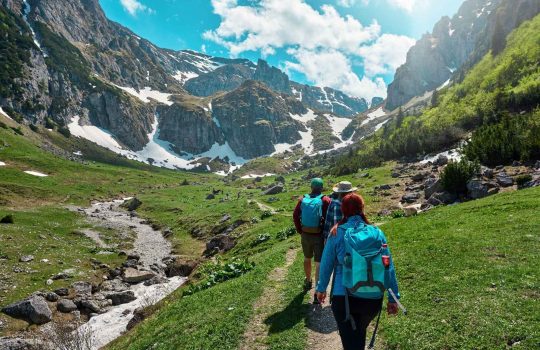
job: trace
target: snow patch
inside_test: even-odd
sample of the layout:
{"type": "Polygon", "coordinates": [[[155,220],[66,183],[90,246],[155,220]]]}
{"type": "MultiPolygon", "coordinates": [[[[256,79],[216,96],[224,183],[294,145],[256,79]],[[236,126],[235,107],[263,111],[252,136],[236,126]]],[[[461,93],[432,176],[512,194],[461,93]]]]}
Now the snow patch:
{"type": "Polygon", "coordinates": [[[199,76],[200,75],[194,72],[189,72],[177,71],[175,75],[173,75],[173,78],[180,82],[181,85],[183,85],[189,80],[195,78],[199,76]]]}
{"type": "Polygon", "coordinates": [[[315,120],[317,116],[312,109],[308,109],[308,112],[303,115],[301,115],[290,113],[290,116],[294,119],[304,124],[304,126],[307,122],[315,120]]]}
{"type": "Polygon", "coordinates": [[[372,121],[381,117],[382,117],[386,116],[386,112],[384,112],[383,107],[380,107],[374,111],[367,114],[367,119],[364,120],[361,124],[361,126],[365,125],[372,121]]]}
{"type": "Polygon", "coordinates": [[[11,120],[14,120],[4,111],[3,110],[0,106],[0,114],[11,120]]]}
{"type": "Polygon", "coordinates": [[[37,39],[36,33],[28,20],[28,15],[30,14],[31,8],[31,7],[27,0],[23,0],[24,5],[23,14],[23,18],[24,20],[27,24],[31,31],[34,44],[36,45],[43,54],[44,57],[48,57],[48,56],[43,50],[40,43],[37,39]]]}
{"type": "Polygon", "coordinates": [[[325,116],[328,121],[329,122],[333,132],[333,134],[341,140],[343,140],[342,139],[341,135],[344,129],[348,127],[352,120],[348,118],[337,117],[329,114],[325,114],[325,116]]]}
{"type": "Polygon", "coordinates": [[[456,161],[460,161],[462,158],[462,156],[459,149],[455,148],[447,151],[442,152],[432,156],[427,156],[419,163],[424,164],[430,162],[434,163],[440,156],[444,156],[448,158],[450,160],[456,161]]]}
{"type": "Polygon", "coordinates": [[[48,175],[40,172],[34,171],[24,171],[24,173],[34,176],[39,177],[48,177],[48,175]]]}
{"type": "Polygon", "coordinates": [[[250,174],[240,177],[243,179],[253,179],[259,177],[268,177],[276,175],[272,173],[267,173],[265,174],[250,174]]]}
{"type": "Polygon", "coordinates": [[[77,136],[91,141],[116,153],[120,153],[121,155],[125,151],[115,139],[113,135],[109,132],[105,130],[92,125],[79,125],[80,117],[78,116],[74,116],[71,121],[72,122],[68,124],[68,128],[73,136],[77,136]]]}
{"type": "Polygon", "coordinates": [[[211,149],[205,152],[198,155],[198,157],[202,158],[207,157],[213,159],[217,157],[223,159],[228,156],[230,162],[233,162],[237,164],[244,164],[249,161],[239,156],[233,151],[228,142],[226,142],[222,145],[216,142],[211,148],[211,149]]]}
{"type": "Polygon", "coordinates": [[[380,123],[375,127],[374,132],[378,131],[380,129],[388,122],[389,122],[390,119],[388,119],[380,123]]]}
{"type": "Polygon", "coordinates": [[[140,99],[142,102],[147,103],[151,102],[151,99],[155,100],[161,103],[171,106],[173,102],[169,100],[169,99],[172,94],[156,91],[149,87],[146,87],[138,92],[134,88],[128,87],[123,87],[116,85],[114,85],[118,88],[140,99]]]}
{"type": "Polygon", "coordinates": [[[6,163],[1,161],[0,162],[0,166],[6,166],[6,163]]]}
{"type": "Polygon", "coordinates": [[[447,86],[449,85],[450,81],[450,79],[449,79],[446,81],[440,86],[436,89],[437,91],[441,90],[447,86]]]}

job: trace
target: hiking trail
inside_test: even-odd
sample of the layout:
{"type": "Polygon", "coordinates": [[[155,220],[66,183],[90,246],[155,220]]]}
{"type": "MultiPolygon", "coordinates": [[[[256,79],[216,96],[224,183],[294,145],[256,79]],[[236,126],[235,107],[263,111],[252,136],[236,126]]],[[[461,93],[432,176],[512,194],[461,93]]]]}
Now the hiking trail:
{"type": "Polygon", "coordinates": [[[286,260],[284,265],[276,268],[269,274],[267,281],[267,285],[262,294],[253,306],[254,310],[254,316],[250,322],[250,326],[246,330],[243,336],[243,340],[238,349],[241,350],[263,350],[268,348],[264,341],[268,333],[268,327],[264,322],[272,313],[275,306],[279,304],[279,292],[284,282],[289,269],[293,263],[298,253],[298,249],[288,249],[286,256],[286,260]]]}
{"type": "MultiPolygon", "coordinates": [[[[341,349],[342,347],[336,324],[329,301],[330,292],[329,287],[327,293],[328,297],[324,305],[316,305],[310,304],[307,316],[307,329],[308,331],[307,344],[306,348],[312,350],[341,349]]],[[[311,297],[310,302],[315,291],[315,287],[310,290],[309,294],[311,297]]]]}

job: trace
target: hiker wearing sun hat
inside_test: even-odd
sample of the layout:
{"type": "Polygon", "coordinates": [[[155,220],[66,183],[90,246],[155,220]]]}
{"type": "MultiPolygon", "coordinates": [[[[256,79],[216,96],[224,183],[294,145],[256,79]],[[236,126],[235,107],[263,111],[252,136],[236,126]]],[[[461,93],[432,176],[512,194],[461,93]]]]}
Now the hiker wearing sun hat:
{"type": "MultiPolygon", "coordinates": [[[[324,241],[322,233],[328,207],[331,201],[330,197],[326,196],[322,193],[324,185],[322,179],[314,177],[311,181],[311,193],[305,195],[299,199],[293,214],[293,220],[297,231],[301,236],[302,249],[304,254],[304,268],[305,276],[304,287],[307,292],[312,288],[312,282],[311,278],[312,272],[312,258],[315,262],[315,285],[318,281],[319,271],[319,266],[321,259],[324,246],[324,241]]],[[[317,297],[314,297],[314,302],[318,303],[317,297]]]]}
{"type": "Polygon", "coordinates": [[[328,237],[332,228],[341,220],[343,216],[341,208],[341,203],[343,198],[347,195],[356,191],[358,188],[353,186],[350,181],[342,181],[332,188],[334,194],[333,199],[328,208],[327,214],[325,220],[325,224],[323,230],[323,235],[325,242],[328,237]]]}

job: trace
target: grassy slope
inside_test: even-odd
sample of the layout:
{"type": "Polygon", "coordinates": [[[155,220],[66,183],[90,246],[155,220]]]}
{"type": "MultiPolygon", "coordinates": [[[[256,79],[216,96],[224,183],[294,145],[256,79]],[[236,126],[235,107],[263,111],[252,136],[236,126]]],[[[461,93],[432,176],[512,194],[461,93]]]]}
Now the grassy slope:
{"type": "Polygon", "coordinates": [[[538,215],[540,188],[513,193],[505,193],[482,200],[437,209],[417,217],[394,220],[383,226],[383,230],[387,233],[397,264],[398,275],[403,295],[403,301],[410,311],[409,315],[383,320],[383,336],[390,349],[505,349],[508,344],[521,341],[515,348],[532,349],[540,343],[540,312],[538,301],[540,294],[540,276],[537,262],[540,257],[540,219],[538,215]]]}
{"type": "MultiPolygon", "coordinates": [[[[540,86],[540,15],[532,20],[525,22],[508,36],[505,51],[494,57],[490,52],[465,76],[464,80],[440,91],[437,106],[428,109],[419,117],[406,117],[398,127],[395,121],[390,123],[374,135],[361,142],[360,153],[364,163],[374,163],[383,159],[394,159],[404,156],[415,156],[419,153],[423,154],[438,151],[443,147],[449,147],[459,140],[465,138],[468,132],[483,124],[494,123],[503,112],[518,113],[524,110],[529,112],[537,105],[540,86]]],[[[350,162],[345,158],[343,162],[350,162]]]]}

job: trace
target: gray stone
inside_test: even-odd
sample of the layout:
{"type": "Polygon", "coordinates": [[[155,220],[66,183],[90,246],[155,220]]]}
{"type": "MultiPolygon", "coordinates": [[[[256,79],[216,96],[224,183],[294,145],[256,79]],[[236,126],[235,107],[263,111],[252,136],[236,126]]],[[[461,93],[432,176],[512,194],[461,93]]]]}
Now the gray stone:
{"type": "Polygon", "coordinates": [[[455,202],[458,198],[457,195],[452,194],[446,191],[441,191],[443,192],[438,192],[434,194],[429,198],[428,203],[434,206],[440,205],[443,204],[451,204],[455,202]]]}
{"type": "Polygon", "coordinates": [[[499,185],[503,187],[508,187],[513,186],[514,182],[514,179],[504,172],[500,172],[496,177],[496,180],[499,185]]]}
{"type": "Polygon", "coordinates": [[[29,262],[34,260],[34,256],[32,255],[25,255],[21,257],[20,257],[19,261],[22,262],[29,262]]]}
{"type": "Polygon", "coordinates": [[[467,184],[468,194],[471,199],[478,199],[486,197],[490,194],[490,189],[491,185],[492,184],[488,185],[489,183],[485,181],[478,179],[472,179],[474,180],[470,180],[467,184]]]}
{"type": "Polygon", "coordinates": [[[275,182],[284,183],[285,183],[285,179],[284,176],[278,176],[275,178],[275,182]]]}
{"type": "Polygon", "coordinates": [[[209,255],[214,253],[217,251],[221,251],[226,252],[233,248],[237,244],[234,238],[228,235],[224,234],[219,234],[211,239],[206,245],[205,255],[209,255]]]}
{"type": "Polygon", "coordinates": [[[55,290],[54,289],[54,293],[58,295],[59,296],[68,296],[69,294],[69,290],[66,288],[59,288],[55,290]]]}
{"type": "Polygon", "coordinates": [[[80,296],[89,295],[92,293],[92,286],[89,282],[79,281],[72,284],[72,288],[74,289],[76,295],[80,296]]]}
{"type": "Polygon", "coordinates": [[[66,299],[60,299],[57,304],[57,310],[63,313],[69,313],[78,309],[76,305],[72,300],[66,299]]]}
{"type": "Polygon", "coordinates": [[[422,172],[414,174],[411,178],[414,181],[421,181],[425,179],[429,174],[424,172],[422,172]]]}
{"type": "Polygon", "coordinates": [[[133,268],[127,268],[124,272],[123,276],[123,280],[126,282],[131,283],[139,283],[147,280],[152,278],[155,274],[151,272],[147,271],[137,270],[133,268]]]}
{"type": "Polygon", "coordinates": [[[45,297],[47,301],[52,302],[54,302],[58,301],[59,297],[56,293],[52,292],[48,292],[45,297]]]}
{"type": "Polygon", "coordinates": [[[443,166],[447,164],[448,164],[449,160],[447,156],[440,154],[436,160],[435,160],[434,164],[438,166],[443,166]]]}
{"type": "Polygon", "coordinates": [[[173,277],[177,276],[186,277],[190,275],[198,264],[198,262],[193,260],[185,261],[181,259],[175,259],[174,261],[170,262],[167,266],[165,270],[167,277],[173,277]]]}
{"type": "Polygon", "coordinates": [[[22,338],[13,338],[1,337],[0,340],[0,349],[3,350],[37,350],[37,348],[32,344],[34,343],[30,341],[22,338]]]}
{"type": "Polygon", "coordinates": [[[130,290],[126,290],[126,291],[110,293],[106,295],[106,298],[111,300],[112,301],[112,305],[119,305],[128,303],[132,301],[136,300],[136,298],[134,292],[130,290]]]}
{"type": "Polygon", "coordinates": [[[14,303],[2,308],[2,312],[11,317],[23,320],[31,324],[36,324],[41,325],[50,322],[52,318],[52,313],[46,301],[43,297],[34,295],[24,300],[14,303]]]}
{"type": "Polygon", "coordinates": [[[536,169],[540,169],[540,160],[536,161],[534,168],[536,169]]]}
{"type": "Polygon", "coordinates": [[[403,194],[401,201],[405,203],[413,203],[421,197],[421,194],[419,193],[408,193],[404,195],[403,194]]]}
{"type": "Polygon", "coordinates": [[[85,309],[93,313],[97,313],[98,315],[102,311],[100,306],[97,301],[91,300],[82,300],[80,304],[81,306],[81,308],[85,309]]]}
{"type": "Polygon", "coordinates": [[[485,177],[490,179],[493,178],[494,174],[494,170],[490,168],[482,166],[481,169],[481,175],[485,177]]]}
{"type": "Polygon", "coordinates": [[[206,198],[206,200],[211,200],[215,199],[215,195],[213,194],[208,194],[206,198]]]}
{"type": "Polygon", "coordinates": [[[145,318],[144,308],[137,308],[133,313],[134,315],[130,321],[129,321],[127,326],[126,327],[127,330],[130,330],[135,327],[138,323],[142,322],[145,318]]]}
{"type": "Polygon", "coordinates": [[[122,280],[118,278],[114,278],[114,279],[105,281],[101,284],[100,288],[102,291],[113,292],[119,292],[124,291],[129,289],[129,285],[123,282],[122,280]]]}
{"type": "Polygon", "coordinates": [[[121,206],[126,209],[130,211],[134,211],[139,208],[142,204],[142,202],[137,198],[135,197],[125,201],[121,206]]]}
{"type": "Polygon", "coordinates": [[[435,193],[444,191],[443,190],[443,188],[441,180],[436,178],[428,178],[424,184],[424,192],[425,198],[429,198],[435,193]]]}
{"type": "Polygon", "coordinates": [[[377,186],[376,185],[375,190],[381,191],[382,190],[388,190],[392,189],[391,185],[387,184],[382,184],[384,185],[377,186]]]}
{"type": "Polygon", "coordinates": [[[273,195],[278,194],[282,192],[283,192],[284,187],[282,184],[278,184],[276,185],[271,187],[262,194],[267,195],[273,195]]]}
{"type": "Polygon", "coordinates": [[[418,208],[415,206],[406,206],[408,207],[404,207],[403,210],[406,217],[408,217],[413,216],[418,214],[418,208]]]}

